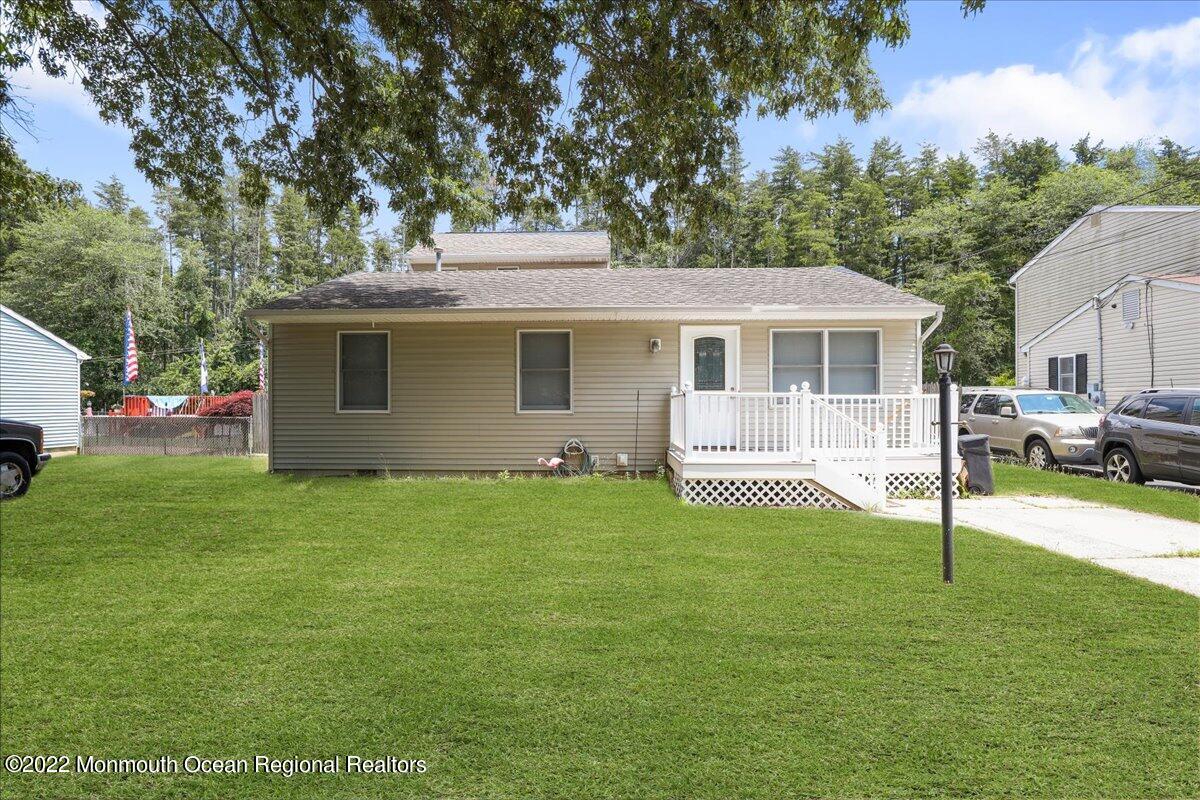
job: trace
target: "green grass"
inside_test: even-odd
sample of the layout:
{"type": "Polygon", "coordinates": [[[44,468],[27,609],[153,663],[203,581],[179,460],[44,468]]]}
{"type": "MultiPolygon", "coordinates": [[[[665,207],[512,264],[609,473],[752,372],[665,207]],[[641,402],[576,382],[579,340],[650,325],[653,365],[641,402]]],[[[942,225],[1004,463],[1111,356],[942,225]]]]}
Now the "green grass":
{"type": "Polygon", "coordinates": [[[1156,514],[1192,522],[1200,522],[1200,495],[1183,491],[1128,484],[1118,484],[1097,477],[1052,471],[1043,471],[1020,465],[993,462],[993,466],[997,495],[1053,495],[1106,504],[1132,510],[1156,514]]]}
{"type": "Polygon", "coordinates": [[[0,775],[4,798],[453,797],[1175,797],[1200,796],[1198,663],[1200,600],[999,537],[960,529],[955,586],[940,581],[937,528],[850,512],[685,508],[660,481],[297,479],[266,474],[261,463],[235,459],[78,457],[57,460],[36,480],[29,496],[0,507],[0,612],[3,618],[0,748],[4,754],[91,754],[108,757],[391,756],[427,759],[426,775],[240,776],[0,775]]]}

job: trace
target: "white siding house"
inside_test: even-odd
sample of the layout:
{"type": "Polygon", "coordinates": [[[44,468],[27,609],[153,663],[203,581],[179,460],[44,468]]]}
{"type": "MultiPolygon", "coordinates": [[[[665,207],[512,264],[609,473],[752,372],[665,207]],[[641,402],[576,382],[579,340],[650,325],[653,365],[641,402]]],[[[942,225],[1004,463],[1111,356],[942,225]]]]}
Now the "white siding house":
{"type": "Polygon", "coordinates": [[[1110,407],[1127,393],[1147,387],[1200,386],[1200,338],[1195,331],[1200,319],[1200,206],[1123,206],[1093,209],[1070,226],[1010,279],[1016,294],[1016,375],[1019,385],[1065,390],[1092,396],[1110,407]]]}
{"type": "Polygon", "coordinates": [[[48,450],[76,449],[79,445],[80,385],[80,363],[91,357],[69,343],[8,308],[0,304],[0,417],[40,425],[44,428],[45,446],[48,450]]]}

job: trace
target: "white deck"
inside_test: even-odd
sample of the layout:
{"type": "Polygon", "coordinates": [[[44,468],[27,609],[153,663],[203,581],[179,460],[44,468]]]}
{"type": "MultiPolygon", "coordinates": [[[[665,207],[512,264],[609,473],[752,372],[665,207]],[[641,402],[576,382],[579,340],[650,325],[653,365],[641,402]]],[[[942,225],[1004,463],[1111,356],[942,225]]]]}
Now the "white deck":
{"type": "MultiPolygon", "coordinates": [[[[671,397],[671,433],[667,459],[682,495],[690,482],[807,481],[851,507],[872,508],[880,506],[889,495],[935,492],[940,471],[940,430],[936,395],[816,395],[804,390],[782,393],[694,392],[686,388],[671,397]]],[[[956,430],[957,391],[951,394],[952,431],[956,430]]],[[[960,459],[955,455],[953,467],[957,471],[960,459]]],[[[751,488],[761,494],[761,485],[751,488]]]]}

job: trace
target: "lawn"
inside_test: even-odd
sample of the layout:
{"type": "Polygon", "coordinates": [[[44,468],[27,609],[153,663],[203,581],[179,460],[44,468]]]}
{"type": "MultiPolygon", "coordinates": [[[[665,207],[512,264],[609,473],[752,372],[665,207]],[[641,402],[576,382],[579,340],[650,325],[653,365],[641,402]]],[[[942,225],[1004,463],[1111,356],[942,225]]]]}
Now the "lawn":
{"type": "Polygon", "coordinates": [[[499,797],[1195,797],[1200,794],[1198,661],[1200,600],[1009,540],[967,530],[958,532],[958,584],[941,585],[936,527],[846,512],[688,508],[659,481],[297,479],[266,474],[261,462],[234,459],[76,457],[53,462],[26,497],[0,507],[0,612],[3,618],[0,750],[7,754],[88,754],[107,757],[332,757],[337,754],[426,759],[423,775],[1,775],[4,798],[499,797]]]}
{"type": "Polygon", "coordinates": [[[1054,471],[1037,470],[1026,466],[993,462],[993,466],[997,495],[1053,495],[1106,504],[1193,522],[1200,522],[1200,495],[1183,491],[1129,484],[1118,484],[1093,476],[1054,471]]]}

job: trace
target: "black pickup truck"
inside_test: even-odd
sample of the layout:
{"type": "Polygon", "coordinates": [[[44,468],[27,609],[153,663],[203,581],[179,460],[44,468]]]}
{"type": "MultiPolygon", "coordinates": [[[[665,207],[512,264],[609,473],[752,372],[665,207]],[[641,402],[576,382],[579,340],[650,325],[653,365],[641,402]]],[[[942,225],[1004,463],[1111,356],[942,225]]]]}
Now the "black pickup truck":
{"type": "Polygon", "coordinates": [[[28,490],[32,476],[41,470],[50,459],[50,454],[43,452],[44,440],[43,429],[38,425],[0,418],[0,501],[22,495],[28,490]]]}

